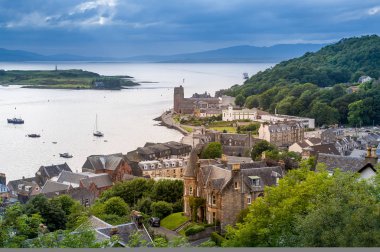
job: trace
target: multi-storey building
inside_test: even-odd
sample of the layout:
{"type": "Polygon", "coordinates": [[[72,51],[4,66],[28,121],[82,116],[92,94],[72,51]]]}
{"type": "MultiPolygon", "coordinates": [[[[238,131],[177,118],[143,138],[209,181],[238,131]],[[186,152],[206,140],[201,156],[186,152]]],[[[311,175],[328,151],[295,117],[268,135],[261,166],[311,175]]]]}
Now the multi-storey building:
{"type": "Polygon", "coordinates": [[[284,123],[272,124],[264,123],[260,125],[259,132],[259,138],[267,141],[279,147],[288,147],[293,144],[300,141],[304,141],[304,128],[302,124],[298,122],[287,122],[289,123],[284,123]]]}

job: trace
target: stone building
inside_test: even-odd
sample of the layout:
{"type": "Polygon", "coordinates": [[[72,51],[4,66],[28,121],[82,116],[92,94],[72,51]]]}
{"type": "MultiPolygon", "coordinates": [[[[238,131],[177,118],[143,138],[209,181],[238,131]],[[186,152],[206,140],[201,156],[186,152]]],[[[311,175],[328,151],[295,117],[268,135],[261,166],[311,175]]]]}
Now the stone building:
{"type": "Polygon", "coordinates": [[[143,171],[143,175],[144,177],[155,178],[165,178],[182,179],[183,177],[184,170],[188,162],[184,159],[164,159],[162,160],[145,161],[139,162],[139,166],[142,171],[143,171]]]}
{"type": "Polygon", "coordinates": [[[200,198],[204,200],[205,204],[200,206],[197,210],[197,221],[205,221],[208,223],[220,223],[222,230],[228,225],[235,225],[238,213],[247,207],[258,197],[264,196],[264,186],[270,186],[277,185],[278,181],[283,175],[282,168],[278,166],[272,167],[266,167],[266,164],[262,162],[238,163],[231,163],[225,158],[219,162],[212,160],[199,160],[198,157],[201,147],[193,150],[190,156],[189,162],[184,175],[184,212],[186,216],[192,216],[191,198],[200,198]]]}
{"type": "Polygon", "coordinates": [[[288,147],[297,142],[304,141],[304,128],[302,124],[297,122],[289,122],[287,123],[270,124],[264,123],[260,125],[259,132],[259,138],[267,141],[279,147],[288,147]]]}
{"type": "Polygon", "coordinates": [[[67,171],[72,172],[71,168],[69,167],[67,163],[62,164],[47,166],[41,166],[39,169],[35,174],[35,180],[40,187],[42,187],[46,182],[46,181],[58,176],[62,171],[67,171]]]}
{"type": "Polygon", "coordinates": [[[213,108],[211,109],[219,108],[222,101],[218,98],[184,98],[184,89],[182,85],[174,88],[174,110],[176,113],[187,114],[194,114],[195,110],[200,109],[206,109],[213,108]]]}
{"type": "Polygon", "coordinates": [[[94,155],[87,157],[86,161],[82,167],[82,172],[89,172],[97,174],[104,173],[108,174],[113,182],[122,181],[125,174],[132,174],[132,169],[121,153],[116,154],[106,155],[94,155]]]}
{"type": "Polygon", "coordinates": [[[40,194],[41,188],[37,183],[34,177],[29,178],[25,178],[23,177],[22,179],[9,181],[7,185],[7,186],[9,190],[10,197],[15,198],[16,198],[22,203],[26,203],[28,200],[37,195],[40,194]]]}
{"type": "Polygon", "coordinates": [[[205,133],[207,142],[218,142],[222,144],[222,148],[223,154],[230,156],[249,156],[249,153],[253,145],[260,140],[251,136],[253,135],[247,134],[222,133],[215,131],[206,131],[205,133]]]}

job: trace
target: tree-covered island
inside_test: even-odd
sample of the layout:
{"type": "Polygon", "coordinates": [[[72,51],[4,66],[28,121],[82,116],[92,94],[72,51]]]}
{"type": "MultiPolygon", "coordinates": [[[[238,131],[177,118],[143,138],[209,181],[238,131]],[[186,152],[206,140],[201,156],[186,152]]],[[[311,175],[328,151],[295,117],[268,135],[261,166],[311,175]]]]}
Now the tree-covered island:
{"type": "Polygon", "coordinates": [[[132,77],[126,75],[124,76],[105,76],[92,72],[79,69],[72,69],[70,70],[0,70],[0,85],[21,85],[26,88],[60,89],[100,89],[119,90],[128,87],[141,85],[132,80],[132,77]]]}

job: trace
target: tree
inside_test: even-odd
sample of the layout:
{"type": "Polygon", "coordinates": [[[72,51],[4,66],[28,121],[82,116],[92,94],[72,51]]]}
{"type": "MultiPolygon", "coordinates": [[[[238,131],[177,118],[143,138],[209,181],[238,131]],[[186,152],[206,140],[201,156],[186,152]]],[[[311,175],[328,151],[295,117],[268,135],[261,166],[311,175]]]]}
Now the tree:
{"type": "Polygon", "coordinates": [[[125,216],[129,216],[130,212],[130,209],[127,203],[124,202],[122,198],[118,197],[113,197],[104,202],[104,213],[107,214],[113,214],[121,217],[125,216]]]}
{"type": "Polygon", "coordinates": [[[349,110],[348,115],[348,122],[349,122],[351,126],[359,126],[359,127],[365,123],[366,122],[367,124],[369,120],[368,115],[368,108],[366,108],[366,107],[363,100],[359,100],[349,104],[348,107],[349,110]]]}
{"type": "Polygon", "coordinates": [[[253,160],[256,160],[261,158],[261,154],[265,151],[271,151],[276,149],[276,147],[265,140],[262,140],[260,141],[254,145],[251,151],[251,156],[253,160]]]}
{"type": "Polygon", "coordinates": [[[165,201],[170,203],[174,203],[182,199],[183,195],[183,187],[184,189],[183,181],[179,180],[174,180],[165,179],[157,181],[156,181],[154,185],[153,186],[151,197],[154,201],[165,201]]]}
{"type": "Polygon", "coordinates": [[[222,154],[222,147],[221,143],[217,142],[212,142],[208,144],[207,144],[202,151],[201,156],[201,158],[206,159],[211,159],[220,158],[222,154]]]}
{"type": "Polygon", "coordinates": [[[140,198],[137,202],[136,206],[137,210],[145,214],[150,215],[151,213],[151,206],[152,202],[151,198],[147,197],[140,198]]]}
{"type": "Polygon", "coordinates": [[[46,225],[50,231],[53,231],[61,229],[65,229],[67,219],[65,211],[62,208],[62,206],[59,201],[55,200],[56,201],[48,200],[44,195],[40,194],[28,201],[28,202],[25,206],[25,210],[28,215],[34,214],[35,213],[39,213],[46,223],[46,225]]]}
{"type": "Polygon", "coordinates": [[[244,106],[245,101],[245,97],[241,94],[237,95],[235,99],[235,103],[236,105],[241,107],[244,106]]]}
{"type": "Polygon", "coordinates": [[[337,110],[337,109],[331,107],[325,103],[318,101],[314,101],[311,107],[311,109],[309,115],[313,118],[315,118],[317,126],[318,125],[331,125],[339,122],[339,114],[337,110]]]}
{"type": "Polygon", "coordinates": [[[103,192],[99,200],[103,202],[108,199],[115,196],[121,197],[128,205],[133,206],[137,203],[138,200],[144,196],[149,196],[152,190],[154,184],[154,180],[149,180],[142,178],[137,178],[129,181],[125,181],[117,183],[110,189],[103,192]]]}
{"type": "Polygon", "coordinates": [[[380,214],[379,210],[380,204],[378,193],[380,186],[377,181],[368,183],[367,181],[358,179],[359,175],[350,172],[344,173],[337,169],[332,176],[320,165],[318,172],[310,171],[310,160],[301,162],[301,168],[289,171],[287,175],[279,181],[279,187],[265,187],[265,197],[256,199],[249,208],[249,212],[242,223],[237,223],[236,228],[228,227],[226,236],[227,240],[223,242],[223,246],[246,247],[256,246],[265,247],[303,247],[326,246],[331,247],[380,246],[380,214]]]}
{"type": "Polygon", "coordinates": [[[162,219],[172,213],[172,206],[170,203],[163,201],[157,201],[159,202],[154,202],[151,204],[151,208],[152,214],[153,215],[161,219],[162,219]]]}

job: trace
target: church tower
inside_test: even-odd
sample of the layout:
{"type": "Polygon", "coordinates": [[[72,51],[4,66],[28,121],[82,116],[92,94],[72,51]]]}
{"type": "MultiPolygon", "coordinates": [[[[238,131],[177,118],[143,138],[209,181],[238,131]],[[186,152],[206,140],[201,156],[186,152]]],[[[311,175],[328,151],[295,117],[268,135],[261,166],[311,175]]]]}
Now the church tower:
{"type": "Polygon", "coordinates": [[[178,113],[181,113],[181,104],[184,99],[184,89],[182,85],[178,87],[175,87],[174,90],[174,111],[178,113]]]}

